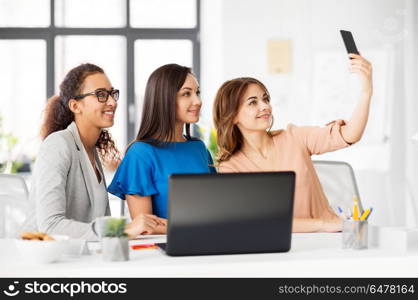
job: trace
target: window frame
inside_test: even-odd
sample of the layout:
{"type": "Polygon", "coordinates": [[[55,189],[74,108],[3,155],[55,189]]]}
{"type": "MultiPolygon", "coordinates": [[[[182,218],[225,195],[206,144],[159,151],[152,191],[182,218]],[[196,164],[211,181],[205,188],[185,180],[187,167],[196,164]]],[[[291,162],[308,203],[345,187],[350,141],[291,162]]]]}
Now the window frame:
{"type": "Polygon", "coordinates": [[[55,26],[55,0],[50,0],[50,23],[49,27],[0,27],[0,39],[18,40],[21,39],[34,39],[46,41],[46,84],[47,98],[54,96],[55,86],[55,38],[58,36],[81,36],[86,35],[101,36],[122,36],[126,38],[127,45],[126,52],[126,75],[127,85],[126,126],[127,130],[126,135],[126,141],[132,140],[135,136],[137,128],[135,128],[135,118],[129,111],[135,111],[135,58],[134,45],[136,40],[141,39],[186,39],[192,41],[193,65],[193,70],[199,82],[200,80],[200,58],[201,54],[200,49],[200,0],[196,0],[196,26],[193,28],[141,28],[131,27],[130,22],[130,0],[126,0],[126,26],[117,28],[89,28],[59,27],[55,26]]]}

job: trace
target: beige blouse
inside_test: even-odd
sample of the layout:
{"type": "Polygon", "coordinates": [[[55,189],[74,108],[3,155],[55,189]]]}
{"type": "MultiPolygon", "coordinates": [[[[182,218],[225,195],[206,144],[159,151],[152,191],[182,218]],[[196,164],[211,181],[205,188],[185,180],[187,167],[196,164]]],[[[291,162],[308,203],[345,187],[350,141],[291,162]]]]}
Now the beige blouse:
{"type": "MultiPolygon", "coordinates": [[[[278,171],[295,171],[296,175],[296,182],[294,202],[294,218],[319,218],[326,219],[335,217],[335,214],[329,205],[318,178],[311,159],[311,155],[334,151],[346,147],[350,145],[343,138],[340,131],[341,126],[346,124],[342,119],[328,123],[325,127],[299,127],[292,124],[289,124],[286,130],[279,130],[274,133],[273,140],[278,158],[278,162],[274,169],[278,171]]],[[[246,172],[261,172],[263,171],[240,151],[238,151],[227,161],[219,163],[218,172],[223,173],[246,172]]]]}

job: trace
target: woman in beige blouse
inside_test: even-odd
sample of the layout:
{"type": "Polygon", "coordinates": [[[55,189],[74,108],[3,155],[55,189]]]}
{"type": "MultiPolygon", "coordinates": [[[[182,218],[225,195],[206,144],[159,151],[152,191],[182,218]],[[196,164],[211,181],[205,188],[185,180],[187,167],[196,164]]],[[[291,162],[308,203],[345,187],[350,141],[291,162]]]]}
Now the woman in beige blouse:
{"type": "Polygon", "coordinates": [[[372,68],[370,63],[359,55],[349,53],[350,61],[350,72],[358,74],[361,82],[361,91],[357,105],[350,120],[346,122],[342,120],[332,121],[324,127],[301,127],[289,124],[286,129],[270,132],[273,120],[269,93],[265,86],[258,80],[251,78],[238,78],[225,82],[218,91],[214,104],[214,121],[217,132],[219,152],[218,157],[218,172],[251,172],[292,170],[296,172],[293,232],[336,232],[341,230],[342,222],[329,206],[311,160],[311,155],[337,150],[348,146],[359,141],[364,131],[368,118],[372,89],[372,68]]]}

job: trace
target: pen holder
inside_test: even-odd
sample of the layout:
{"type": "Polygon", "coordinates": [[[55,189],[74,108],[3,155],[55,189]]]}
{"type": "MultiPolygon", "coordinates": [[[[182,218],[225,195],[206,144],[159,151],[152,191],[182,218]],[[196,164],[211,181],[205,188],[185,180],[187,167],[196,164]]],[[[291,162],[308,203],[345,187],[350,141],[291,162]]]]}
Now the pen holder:
{"type": "Polygon", "coordinates": [[[349,219],[350,220],[343,220],[342,237],[342,249],[355,249],[357,250],[362,249],[368,249],[368,221],[353,220],[349,219]]]}

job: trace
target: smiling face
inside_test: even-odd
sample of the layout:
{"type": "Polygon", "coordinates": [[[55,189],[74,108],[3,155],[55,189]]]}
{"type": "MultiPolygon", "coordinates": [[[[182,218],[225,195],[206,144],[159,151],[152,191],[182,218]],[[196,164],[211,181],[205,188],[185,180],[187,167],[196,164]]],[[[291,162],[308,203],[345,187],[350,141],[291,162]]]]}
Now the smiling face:
{"type": "MultiPolygon", "coordinates": [[[[79,100],[71,99],[69,103],[70,109],[75,113],[75,118],[81,121],[97,128],[107,128],[113,126],[115,113],[117,107],[117,103],[113,97],[110,94],[107,101],[103,103],[99,102],[96,95],[89,95],[79,100]]],[[[111,91],[112,86],[107,76],[102,73],[96,73],[86,77],[79,92],[79,95],[90,93],[99,90],[104,90],[111,91]]]]}
{"type": "Polygon", "coordinates": [[[234,124],[239,128],[241,132],[256,131],[265,131],[271,127],[272,121],[272,108],[270,104],[270,98],[267,92],[262,87],[254,83],[249,85],[242,98],[240,107],[238,113],[234,119],[234,124]]]}
{"type": "Polygon", "coordinates": [[[199,121],[200,111],[202,103],[200,97],[200,92],[198,83],[196,79],[192,74],[188,74],[185,81],[183,85],[177,93],[176,104],[176,122],[183,123],[195,123],[199,121]]]}

